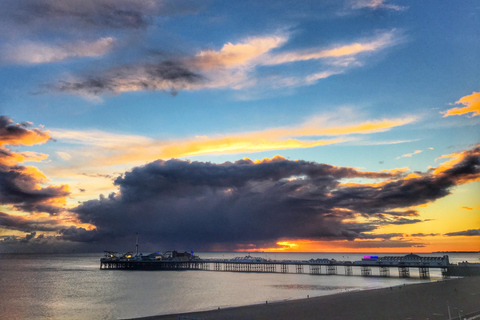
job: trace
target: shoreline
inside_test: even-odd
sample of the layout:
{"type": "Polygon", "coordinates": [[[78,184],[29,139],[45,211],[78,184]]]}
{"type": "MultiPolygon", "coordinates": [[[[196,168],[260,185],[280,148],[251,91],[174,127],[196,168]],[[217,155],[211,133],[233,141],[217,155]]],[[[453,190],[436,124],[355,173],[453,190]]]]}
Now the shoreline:
{"type": "Polygon", "coordinates": [[[138,320],[178,320],[180,315],[186,319],[192,318],[205,320],[248,319],[295,319],[300,320],[331,319],[349,319],[353,320],[370,319],[374,320],[393,319],[449,319],[448,308],[453,319],[458,319],[458,314],[464,315],[480,312],[480,277],[468,277],[391,287],[366,290],[350,291],[315,297],[290,300],[271,301],[271,302],[209,310],[134,318],[138,320]]]}

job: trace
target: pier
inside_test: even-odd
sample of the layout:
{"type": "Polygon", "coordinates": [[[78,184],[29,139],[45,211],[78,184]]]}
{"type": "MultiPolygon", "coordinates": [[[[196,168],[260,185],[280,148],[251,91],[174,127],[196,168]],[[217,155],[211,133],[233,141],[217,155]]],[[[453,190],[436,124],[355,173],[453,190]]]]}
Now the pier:
{"type": "Polygon", "coordinates": [[[269,260],[257,257],[246,256],[242,258],[226,259],[201,259],[188,253],[177,253],[175,251],[168,254],[153,254],[146,256],[133,256],[129,254],[119,256],[111,252],[107,252],[107,257],[100,260],[100,270],[197,270],[223,272],[250,272],[273,273],[290,273],[318,275],[340,275],[351,276],[357,274],[367,277],[372,276],[388,277],[397,275],[401,278],[411,278],[411,269],[418,269],[418,277],[424,279],[430,278],[430,269],[440,269],[442,276],[447,278],[450,274],[449,268],[459,269],[457,265],[449,264],[448,256],[438,257],[422,257],[412,254],[404,256],[386,257],[365,257],[360,261],[341,261],[325,259],[297,260],[269,260]]]}

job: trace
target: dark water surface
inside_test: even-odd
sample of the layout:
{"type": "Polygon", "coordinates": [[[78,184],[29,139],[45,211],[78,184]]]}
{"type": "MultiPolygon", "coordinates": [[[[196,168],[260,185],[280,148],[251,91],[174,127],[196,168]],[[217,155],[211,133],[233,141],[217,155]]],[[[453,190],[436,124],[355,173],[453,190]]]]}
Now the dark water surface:
{"type": "MultiPolygon", "coordinates": [[[[439,270],[431,273],[431,280],[409,279],[398,279],[396,270],[392,267],[391,278],[351,276],[337,276],[298,274],[245,273],[194,271],[141,271],[99,270],[99,260],[103,254],[0,254],[0,319],[115,319],[211,309],[225,307],[301,298],[317,296],[353,290],[361,290],[438,280],[440,275],[439,270]]],[[[270,259],[303,260],[322,258],[334,258],[338,260],[359,260],[364,254],[332,253],[260,253],[251,255],[270,259]]],[[[449,254],[451,262],[469,261],[478,263],[478,254],[449,254]]],[[[203,258],[228,258],[246,255],[237,253],[198,253],[203,258]]],[[[411,272],[412,277],[418,276],[412,267],[411,272]]],[[[344,271],[339,267],[339,275],[344,271]]]]}

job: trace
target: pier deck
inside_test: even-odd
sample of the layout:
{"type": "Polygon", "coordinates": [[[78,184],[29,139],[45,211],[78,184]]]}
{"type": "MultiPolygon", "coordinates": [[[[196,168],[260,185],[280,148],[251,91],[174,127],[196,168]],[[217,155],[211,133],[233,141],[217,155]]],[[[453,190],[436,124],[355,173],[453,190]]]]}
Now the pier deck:
{"type": "Polygon", "coordinates": [[[429,278],[431,269],[439,269],[443,277],[449,277],[449,268],[458,268],[458,266],[448,264],[448,258],[432,262],[406,261],[357,261],[353,262],[347,261],[339,261],[323,259],[306,261],[278,260],[269,260],[257,261],[253,260],[245,261],[233,259],[229,260],[223,259],[193,259],[184,261],[174,260],[155,260],[117,259],[105,258],[101,259],[100,269],[105,270],[196,270],[212,271],[243,272],[284,273],[295,273],[299,274],[304,273],[322,275],[342,275],[351,276],[355,274],[354,270],[360,270],[361,276],[374,276],[389,277],[395,274],[391,269],[398,269],[398,277],[410,278],[410,268],[418,268],[418,278],[429,278]]]}

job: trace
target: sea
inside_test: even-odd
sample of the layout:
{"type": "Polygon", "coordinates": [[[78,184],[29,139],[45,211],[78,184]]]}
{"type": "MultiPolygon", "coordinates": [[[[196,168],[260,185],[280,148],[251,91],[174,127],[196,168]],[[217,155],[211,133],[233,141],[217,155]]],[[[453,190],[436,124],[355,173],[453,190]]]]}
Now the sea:
{"type": "MultiPolygon", "coordinates": [[[[100,270],[100,259],[104,254],[0,254],[0,319],[124,319],[157,315],[217,309],[237,306],[270,303],[333,294],[355,290],[366,290],[385,287],[392,287],[441,280],[441,269],[432,269],[430,279],[419,279],[418,270],[410,269],[411,278],[399,278],[397,269],[392,267],[390,278],[380,277],[376,268],[372,268],[373,276],[361,277],[359,268],[354,268],[354,276],[344,276],[342,267],[338,267],[338,275],[310,275],[307,267],[304,274],[260,273],[204,271],[148,271],[100,270]]],[[[361,253],[251,253],[251,256],[274,260],[305,260],[321,258],[354,261],[359,260],[366,255],[405,255],[403,254],[361,253]]],[[[465,261],[479,263],[480,253],[448,253],[451,264],[465,261]]],[[[230,252],[194,253],[205,259],[228,259],[236,257],[245,257],[247,253],[230,252]]],[[[424,256],[442,256],[444,253],[418,254],[424,256]]]]}

